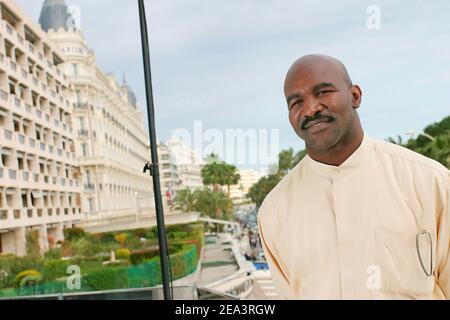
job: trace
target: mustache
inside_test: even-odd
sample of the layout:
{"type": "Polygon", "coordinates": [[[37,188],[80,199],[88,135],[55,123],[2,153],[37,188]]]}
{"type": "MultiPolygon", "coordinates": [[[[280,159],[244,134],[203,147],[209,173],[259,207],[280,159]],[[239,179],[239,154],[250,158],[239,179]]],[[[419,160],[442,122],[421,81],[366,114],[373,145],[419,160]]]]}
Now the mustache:
{"type": "Polygon", "coordinates": [[[327,122],[331,122],[336,120],[333,116],[327,115],[323,115],[319,113],[311,117],[305,117],[305,120],[302,122],[301,127],[302,130],[305,130],[308,123],[312,121],[321,120],[323,120],[327,122]]]}

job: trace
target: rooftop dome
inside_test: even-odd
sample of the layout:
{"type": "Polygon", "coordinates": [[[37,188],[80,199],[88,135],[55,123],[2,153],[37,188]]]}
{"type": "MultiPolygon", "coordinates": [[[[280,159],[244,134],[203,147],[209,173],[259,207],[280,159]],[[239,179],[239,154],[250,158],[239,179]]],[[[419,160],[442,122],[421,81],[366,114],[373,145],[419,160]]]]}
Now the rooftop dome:
{"type": "Polygon", "coordinates": [[[45,0],[42,7],[39,19],[39,23],[44,31],[48,32],[49,29],[57,30],[61,28],[67,30],[67,21],[70,16],[68,13],[68,7],[64,0],[45,0]]]}
{"type": "Polygon", "coordinates": [[[124,76],[122,87],[124,89],[127,91],[128,102],[136,108],[137,106],[137,99],[134,93],[131,88],[127,83],[125,78],[124,76]]]}

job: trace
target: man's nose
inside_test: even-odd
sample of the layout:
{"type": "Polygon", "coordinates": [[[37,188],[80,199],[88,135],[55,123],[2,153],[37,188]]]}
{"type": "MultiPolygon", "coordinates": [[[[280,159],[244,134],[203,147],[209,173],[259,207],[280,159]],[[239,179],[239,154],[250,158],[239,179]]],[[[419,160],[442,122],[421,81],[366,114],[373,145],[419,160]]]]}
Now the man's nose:
{"type": "Polygon", "coordinates": [[[304,111],[303,116],[308,117],[312,117],[319,112],[323,111],[324,110],[324,106],[320,104],[320,102],[316,99],[313,97],[309,97],[311,98],[305,98],[304,105],[304,111]]]}

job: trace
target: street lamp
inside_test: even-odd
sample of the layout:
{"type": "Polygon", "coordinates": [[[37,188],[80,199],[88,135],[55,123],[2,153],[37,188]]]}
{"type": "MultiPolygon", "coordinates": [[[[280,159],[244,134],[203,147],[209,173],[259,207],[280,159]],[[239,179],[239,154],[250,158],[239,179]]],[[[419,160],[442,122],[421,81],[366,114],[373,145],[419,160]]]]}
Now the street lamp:
{"type": "Polygon", "coordinates": [[[162,201],[158,157],[155,123],[154,103],[153,94],[150,58],[150,53],[144,0],[138,0],[142,48],[143,59],[144,65],[145,83],[149,131],[150,139],[151,163],[147,163],[144,168],[144,174],[148,171],[153,178],[153,186],[155,198],[155,203],[159,246],[163,287],[164,297],[165,300],[173,300],[173,295],[171,283],[170,264],[164,217],[164,213],[162,201]]]}

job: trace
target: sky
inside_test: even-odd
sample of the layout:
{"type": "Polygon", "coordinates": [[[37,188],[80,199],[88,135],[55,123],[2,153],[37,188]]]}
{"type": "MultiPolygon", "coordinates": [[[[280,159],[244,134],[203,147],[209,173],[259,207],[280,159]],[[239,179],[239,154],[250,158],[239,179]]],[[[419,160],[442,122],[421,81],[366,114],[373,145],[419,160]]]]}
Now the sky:
{"type": "MultiPolygon", "coordinates": [[[[450,114],[450,36],[450,1],[378,1],[350,0],[346,1],[252,0],[174,0],[156,1],[146,0],[146,7],[149,32],[155,103],[156,128],[159,140],[166,141],[181,129],[187,130],[194,137],[195,122],[201,121],[203,132],[213,129],[225,136],[225,130],[249,129],[259,133],[265,130],[279,130],[279,143],[263,140],[276,149],[304,149],[304,144],[295,134],[288,121],[287,107],[283,93],[284,78],[290,66],[297,58],[310,53],[321,53],[339,58],[347,67],[353,82],[363,89],[363,102],[359,111],[365,133],[374,138],[385,139],[413,131],[418,133],[428,124],[439,121],[450,114]]],[[[68,0],[66,4],[79,6],[81,10],[81,26],[90,47],[95,51],[98,65],[105,72],[113,72],[120,81],[123,73],[137,96],[139,106],[144,112],[146,107],[137,1],[123,0],[68,0]]],[[[16,0],[32,18],[37,21],[43,0],[16,0]]],[[[267,164],[263,160],[255,164],[248,161],[236,161],[237,167],[263,169],[267,164]]],[[[200,148],[193,141],[191,146],[205,153],[208,143],[206,134],[200,148]]],[[[249,152],[255,152],[261,144],[252,144],[249,152]]]]}

